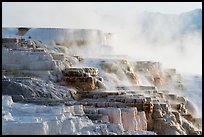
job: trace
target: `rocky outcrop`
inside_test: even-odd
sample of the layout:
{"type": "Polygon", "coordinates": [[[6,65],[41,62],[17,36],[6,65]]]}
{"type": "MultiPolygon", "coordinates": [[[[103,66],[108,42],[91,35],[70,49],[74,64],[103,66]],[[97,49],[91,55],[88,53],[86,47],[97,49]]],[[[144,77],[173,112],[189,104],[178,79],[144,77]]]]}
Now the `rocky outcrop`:
{"type": "Polygon", "coordinates": [[[2,94],[5,95],[21,95],[26,98],[30,98],[35,97],[37,96],[35,92],[34,93],[33,89],[26,85],[25,85],[15,82],[3,80],[2,83],[2,89],[3,87],[2,94]]]}
{"type": "Polygon", "coordinates": [[[46,105],[46,102],[49,102],[49,100],[73,100],[75,91],[66,87],[55,84],[50,81],[48,82],[43,80],[28,78],[20,77],[16,77],[18,78],[4,78],[2,81],[2,94],[4,95],[8,95],[12,96],[15,101],[26,102],[44,102],[46,105]]]}
{"type": "Polygon", "coordinates": [[[64,75],[64,79],[67,85],[75,88],[81,91],[89,91],[93,90],[97,88],[106,88],[104,84],[102,82],[102,78],[98,76],[99,73],[97,68],[89,68],[83,67],[85,68],[67,68],[62,71],[63,75],[64,75]]]}
{"type": "Polygon", "coordinates": [[[164,89],[171,89],[172,91],[172,87],[176,90],[183,90],[183,86],[181,82],[181,75],[176,73],[176,69],[171,69],[162,68],[162,64],[160,62],[144,61],[137,61],[132,63],[134,67],[133,67],[135,72],[139,73],[144,75],[148,81],[149,82],[154,85],[159,89],[161,90],[164,89]]]}

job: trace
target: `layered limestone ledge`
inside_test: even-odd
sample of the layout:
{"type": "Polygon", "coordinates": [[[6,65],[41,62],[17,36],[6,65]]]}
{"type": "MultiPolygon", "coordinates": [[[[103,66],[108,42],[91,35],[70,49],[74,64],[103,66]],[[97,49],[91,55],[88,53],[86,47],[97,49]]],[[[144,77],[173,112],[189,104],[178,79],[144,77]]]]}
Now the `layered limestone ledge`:
{"type": "Polygon", "coordinates": [[[97,68],[93,67],[69,67],[71,68],[66,68],[63,70],[62,71],[63,76],[64,74],[63,81],[67,84],[65,85],[73,87],[81,91],[93,91],[94,89],[101,88],[106,89],[106,87],[104,83],[103,82],[103,78],[98,76],[99,74],[99,72],[97,68]]]}
{"type": "Polygon", "coordinates": [[[108,122],[112,123],[119,124],[123,127],[124,130],[129,131],[134,131],[147,130],[147,122],[146,115],[144,111],[137,111],[137,108],[135,107],[120,108],[112,107],[92,108],[94,107],[86,107],[84,108],[87,115],[92,116],[92,118],[98,118],[103,122],[108,122]],[[100,116],[100,118],[98,117],[96,116],[100,116]],[[96,115],[93,115],[94,113],[96,115]],[[91,113],[92,115],[90,115],[91,113]]]}
{"type": "Polygon", "coordinates": [[[11,96],[2,96],[3,105],[2,108],[2,126],[3,124],[2,131],[3,135],[15,135],[13,134],[23,135],[27,134],[29,135],[33,134],[35,135],[39,134],[46,135],[63,135],[67,134],[72,135],[70,134],[77,135],[115,135],[132,134],[136,133],[125,132],[121,124],[118,124],[118,118],[113,118],[114,110],[109,112],[112,116],[112,120],[114,119],[116,123],[108,123],[106,122],[94,123],[84,115],[83,106],[81,105],[63,106],[65,105],[57,106],[49,106],[29,104],[13,103],[11,96]]]}
{"type": "Polygon", "coordinates": [[[52,59],[51,55],[44,52],[38,52],[24,51],[12,50],[4,49],[2,52],[2,69],[9,70],[53,70],[56,68],[56,64],[54,60],[52,59]]]}
{"type": "Polygon", "coordinates": [[[61,69],[65,69],[63,68],[68,67],[71,65],[67,62],[58,60],[53,60],[53,57],[48,53],[44,51],[37,51],[33,52],[32,50],[25,50],[27,51],[21,50],[15,50],[3,49],[2,54],[2,70],[4,70],[5,75],[23,76],[38,77],[44,80],[47,80],[56,81],[60,80],[62,76],[61,69]]]}
{"type": "Polygon", "coordinates": [[[79,46],[84,45],[96,45],[109,44],[111,40],[111,33],[108,35],[99,30],[89,29],[76,29],[56,28],[8,28],[4,27],[2,30],[2,37],[5,38],[12,38],[19,37],[15,34],[21,34],[24,36],[23,37],[27,38],[30,36],[35,40],[40,41],[49,45],[49,44],[60,45],[70,46],[75,45],[79,46]]]}

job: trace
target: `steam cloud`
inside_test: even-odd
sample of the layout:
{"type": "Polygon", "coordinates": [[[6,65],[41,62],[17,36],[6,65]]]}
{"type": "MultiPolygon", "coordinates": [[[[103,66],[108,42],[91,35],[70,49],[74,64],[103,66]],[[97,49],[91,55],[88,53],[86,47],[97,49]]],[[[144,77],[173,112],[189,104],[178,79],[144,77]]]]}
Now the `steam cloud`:
{"type": "Polygon", "coordinates": [[[140,60],[149,60],[160,61],[164,66],[177,69],[181,73],[191,73],[202,74],[202,45],[201,47],[202,42],[201,35],[197,32],[193,32],[182,34],[182,29],[185,24],[186,20],[181,20],[175,15],[156,13],[149,14],[148,12],[140,13],[136,9],[140,6],[135,3],[135,8],[131,8],[126,9],[120,8],[115,8],[109,12],[102,12],[99,10],[107,10],[94,3],[54,3],[11,3],[9,7],[14,7],[9,9],[5,8],[7,3],[3,3],[3,13],[9,12],[11,14],[2,14],[4,18],[8,18],[12,19],[12,23],[10,20],[3,20],[3,26],[16,27],[16,26],[35,27],[48,27],[90,29],[99,29],[105,32],[113,32],[117,38],[112,45],[114,48],[115,53],[122,54],[126,54],[140,60]],[[15,12],[20,13],[15,17],[15,12]]]}

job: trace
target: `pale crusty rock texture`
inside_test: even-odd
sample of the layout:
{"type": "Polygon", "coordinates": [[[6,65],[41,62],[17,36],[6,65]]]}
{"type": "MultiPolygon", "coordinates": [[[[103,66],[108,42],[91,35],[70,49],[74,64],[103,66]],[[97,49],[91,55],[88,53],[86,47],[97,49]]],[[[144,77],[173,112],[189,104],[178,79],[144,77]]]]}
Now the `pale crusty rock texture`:
{"type": "Polygon", "coordinates": [[[77,30],[46,28],[41,29],[39,28],[35,29],[15,28],[11,31],[4,27],[2,41],[2,134],[7,135],[23,135],[27,134],[32,135],[136,135],[140,134],[151,135],[198,135],[202,134],[202,118],[195,118],[195,112],[196,110],[190,100],[171,91],[183,92],[184,87],[181,81],[182,77],[173,68],[163,69],[161,63],[149,61],[140,61],[112,55],[107,56],[93,57],[87,56],[90,46],[97,45],[104,52],[108,53],[112,50],[107,46],[110,40],[111,34],[104,33],[98,30],[77,30]],[[28,43],[26,37],[31,35],[35,44],[33,48],[28,47],[28,43]],[[19,43],[15,33],[22,33],[23,29],[27,31],[19,43]],[[86,51],[80,53],[81,48],[86,51]]]}

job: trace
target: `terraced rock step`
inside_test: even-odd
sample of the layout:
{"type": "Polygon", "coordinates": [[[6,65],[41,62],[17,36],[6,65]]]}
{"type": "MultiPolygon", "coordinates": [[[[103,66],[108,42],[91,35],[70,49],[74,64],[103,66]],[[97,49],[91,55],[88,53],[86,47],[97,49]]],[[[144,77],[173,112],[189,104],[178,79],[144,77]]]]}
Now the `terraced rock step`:
{"type": "Polygon", "coordinates": [[[143,91],[148,90],[156,90],[156,87],[154,86],[144,86],[140,85],[142,86],[124,86],[116,87],[116,89],[121,90],[145,90],[143,91]]]}

